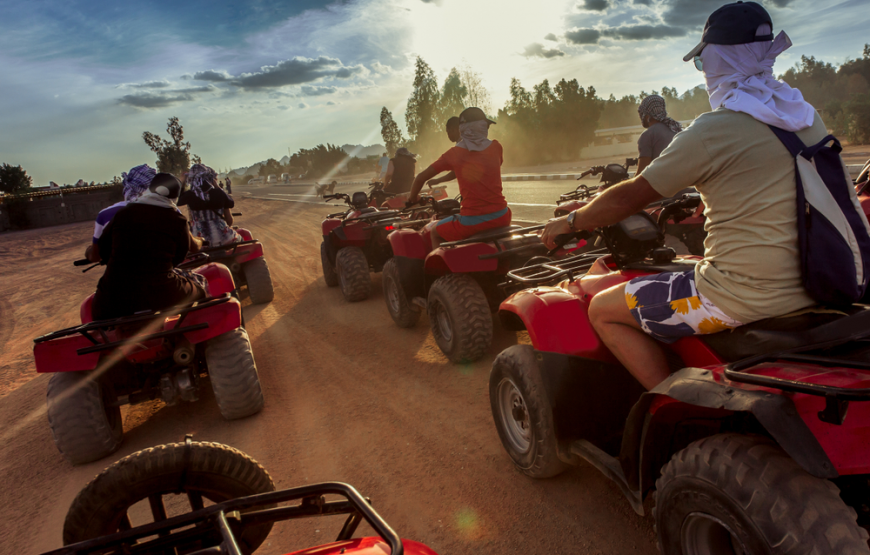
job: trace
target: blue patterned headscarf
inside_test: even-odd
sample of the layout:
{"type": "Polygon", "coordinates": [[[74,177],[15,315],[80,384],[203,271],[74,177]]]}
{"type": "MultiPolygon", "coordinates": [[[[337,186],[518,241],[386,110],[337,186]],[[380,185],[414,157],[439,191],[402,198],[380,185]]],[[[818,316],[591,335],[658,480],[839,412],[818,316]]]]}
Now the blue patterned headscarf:
{"type": "Polygon", "coordinates": [[[131,202],[139,198],[148,188],[157,173],[155,169],[151,168],[146,164],[132,168],[129,172],[122,172],[122,189],[124,198],[127,202],[131,202]]]}
{"type": "Polygon", "coordinates": [[[187,182],[194,193],[197,197],[203,200],[208,200],[207,194],[210,189],[217,186],[217,173],[211,168],[202,164],[194,164],[188,173],[187,182]]]}

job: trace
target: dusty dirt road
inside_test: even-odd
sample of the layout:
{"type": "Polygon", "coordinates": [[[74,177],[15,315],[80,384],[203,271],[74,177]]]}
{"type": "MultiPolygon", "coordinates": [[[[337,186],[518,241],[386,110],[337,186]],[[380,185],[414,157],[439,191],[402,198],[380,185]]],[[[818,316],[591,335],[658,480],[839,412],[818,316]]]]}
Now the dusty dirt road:
{"type": "MultiPolygon", "coordinates": [[[[293,203],[241,200],[239,223],[264,242],[277,294],[272,304],[244,308],[267,405],[260,414],[237,422],[222,421],[210,390],[205,389],[199,402],[168,407],[156,402],[126,409],[122,449],[104,460],[74,468],[55,449],[44,412],[47,376],[35,376],[30,341],[38,335],[77,323],[79,301],[94,288],[101,269],[84,274],[71,265],[89,241],[91,225],[83,224],[0,235],[0,354],[0,544],[4,553],[33,554],[61,546],[61,529],[67,509],[79,489],[111,462],[144,447],[181,440],[186,432],[198,440],[222,442],[239,448],[263,464],[280,488],[338,479],[355,485],[403,537],[425,542],[441,555],[491,553],[656,554],[651,519],[636,516],[615,486],[586,464],[551,480],[535,481],[515,471],[499,442],[490,414],[487,383],[493,355],[512,344],[529,340],[525,335],[497,329],[490,357],[468,367],[450,365],[433,342],[425,316],[413,330],[399,330],[388,316],[380,290],[380,275],[374,277],[374,297],[361,303],[345,303],[339,291],[324,286],[319,259],[319,223],[327,207],[293,203]]],[[[331,541],[341,527],[341,519],[278,525],[258,553],[282,553],[331,541]]]]}

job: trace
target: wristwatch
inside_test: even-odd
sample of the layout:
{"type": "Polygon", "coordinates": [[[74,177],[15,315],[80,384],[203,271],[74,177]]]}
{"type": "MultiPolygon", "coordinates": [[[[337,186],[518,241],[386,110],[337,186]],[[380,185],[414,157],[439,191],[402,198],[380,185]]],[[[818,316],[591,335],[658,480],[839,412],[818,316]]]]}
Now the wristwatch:
{"type": "Polygon", "coordinates": [[[576,210],[571,212],[570,212],[567,217],[567,222],[569,226],[572,231],[577,231],[574,226],[574,222],[576,215],[576,210]]]}

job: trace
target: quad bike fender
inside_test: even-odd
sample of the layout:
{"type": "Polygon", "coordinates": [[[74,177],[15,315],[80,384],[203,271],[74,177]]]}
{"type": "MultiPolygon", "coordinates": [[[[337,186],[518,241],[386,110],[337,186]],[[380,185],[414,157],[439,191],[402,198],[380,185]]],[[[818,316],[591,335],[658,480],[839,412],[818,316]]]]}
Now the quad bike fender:
{"type": "Polygon", "coordinates": [[[244,245],[236,249],[236,254],[235,259],[236,263],[242,264],[244,263],[264,256],[264,246],[260,243],[244,245]]]}
{"type": "Polygon", "coordinates": [[[231,272],[225,265],[217,263],[209,263],[193,270],[196,273],[203,275],[207,279],[209,290],[210,297],[217,297],[227,293],[233,292],[236,287],[231,272]]]}
{"type": "Polygon", "coordinates": [[[479,260],[478,256],[498,252],[493,245],[485,243],[473,243],[452,248],[437,248],[430,253],[425,262],[425,271],[427,275],[438,276],[454,273],[494,272],[498,269],[498,259],[479,260]]]}
{"type": "Polygon", "coordinates": [[[89,347],[94,344],[82,335],[74,335],[34,344],[34,356],[37,373],[49,373],[79,371],[87,371],[95,369],[99,363],[100,353],[96,352],[78,355],[76,350],[89,347]]]}
{"type": "Polygon", "coordinates": [[[560,287],[538,287],[521,291],[512,295],[501,303],[498,314],[500,320],[506,329],[517,331],[524,329],[528,331],[533,346],[536,350],[558,353],[616,364],[616,360],[605,346],[593,329],[588,317],[588,302],[560,287]]]}
{"type": "Polygon", "coordinates": [[[349,224],[336,226],[331,232],[332,239],[336,247],[355,246],[364,248],[371,234],[371,229],[367,223],[362,221],[357,221],[349,224]]]}
{"type": "Polygon", "coordinates": [[[235,231],[241,236],[243,241],[246,241],[253,240],[253,237],[250,231],[244,228],[239,228],[235,231]]]}
{"type": "Polygon", "coordinates": [[[394,256],[421,260],[425,259],[429,249],[424,242],[424,239],[429,239],[418,232],[410,229],[398,229],[388,234],[387,239],[390,244],[394,256]]]}
{"type": "MultiPolygon", "coordinates": [[[[288,555],[337,555],[341,554],[350,555],[383,555],[390,552],[389,545],[382,539],[378,537],[366,537],[362,538],[334,542],[330,544],[309,548],[287,554],[288,555]]],[[[406,555],[438,555],[437,553],[422,543],[403,539],[402,544],[406,555]]]]}
{"type": "Polygon", "coordinates": [[[328,237],[331,231],[341,225],[341,220],[334,218],[328,218],[323,220],[321,225],[322,229],[322,234],[324,237],[328,237]]]}
{"type": "MultiPolygon", "coordinates": [[[[729,420],[739,422],[741,417],[750,415],[779,445],[782,449],[810,474],[823,479],[833,479],[839,475],[833,464],[806,423],[800,416],[792,399],[780,394],[771,394],[762,390],[739,389],[716,379],[713,371],[699,368],[685,368],[677,372],[653,389],[643,394],[631,411],[627,419],[619,458],[629,486],[642,495],[653,487],[662,467],[670,458],[680,424],[694,420],[703,421],[729,420]]],[[[719,432],[711,427],[710,435],[719,432]]]]}
{"type": "MultiPolygon", "coordinates": [[[[205,309],[188,312],[182,326],[191,326],[202,323],[207,323],[209,327],[184,333],[185,338],[192,344],[200,343],[241,327],[241,305],[237,299],[231,297],[228,302],[222,303],[205,309]]],[[[166,323],[166,327],[174,323],[170,320],[166,323]]]]}
{"type": "Polygon", "coordinates": [[[92,311],[92,307],[94,295],[92,292],[81,304],[80,307],[80,315],[81,323],[84,324],[89,323],[93,321],[92,311]]]}

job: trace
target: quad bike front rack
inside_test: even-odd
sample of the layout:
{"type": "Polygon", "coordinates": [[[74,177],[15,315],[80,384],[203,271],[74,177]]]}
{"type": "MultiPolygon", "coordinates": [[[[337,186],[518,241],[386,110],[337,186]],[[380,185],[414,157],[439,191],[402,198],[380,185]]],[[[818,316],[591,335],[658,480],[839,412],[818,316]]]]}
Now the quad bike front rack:
{"type": "Polygon", "coordinates": [[[607,248],[602,248],[560,260],[527,266],[508,271],[506,275],[506,284],[514,284],[528,287],[538,285],[545,285],[559,281],[566,276],[572,282],[576,276],[585,274],[594,264],[596,260],[608,253],[607,248]]]}
{"type": "Polygon", "coordinates": [[[346,541],[351,539],[361,521],[365,520],[390,547],[390,555],[403,555],[404,549],[400,537],[372,507],[371,502],[350,485],[338,482],[327,482],[233,499],[168,519],[66,546],[42,555],[83,555],[92,553],[126,555],[187,552],[191,555],[243,555],[236,538],[248,528],[286,520],[337,515],[349,515],[335,541],[346,541]],[[345,501],[327,501],[324,495],[340,495],[345,501]],[[299,504],[285,506],[275,505],[301,499],[299,504]]]}
{"type": "Polygon", "coordinates": [[[863,370],[870,370],[870,357],[859,360],[845,356],[826,356],[810,353],[828,350],[852,342],[866,340],[870,335],[870,309],[866,309],[858,313],[839,319],[812,330],[812,334],[821,340],[795,348],[748,357],[727,365],[724,370],[725,377],[732,381],[791,392],[824,397],[826,401],[825,409],[818,413],[818,418],[824,422],[841,426],[845,418],[849,402],[870,402],[870,388],[853,388],[832,386],[760,375],[749,373],[753,369],[764,363],[777,362],[782,361],[863,370]]]}
{"type": "Polygon", "coordinates": [[[208,308],[228,302],[232,297],[228,292],[221,296],[208,299],[185,306],[172,308],[161,311],[153,311],[142,314],[106,320],[95,321],[57,331],[34,339],[34,343],[40,343],[63,337],[79,334],[88,339],[93,345],[89,347],[78,349],[76,354],[81,355],[110,349],[125,345],[132,344],[173,335],[181,334],[206,328],[210,325],[206,322],[188,326],[182,325],[188,313],[208,308]],[[172,329],[166,330],[145,335],[135,335],[120,341],[110,342],[105,331],[120,326],[129,326],[163,319],[176,315],[180,316],[172,329]],[[97,340],[92,334],[96,334],[102,342],[97,340]]]}

